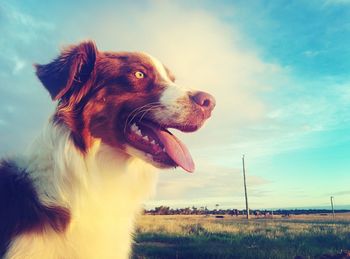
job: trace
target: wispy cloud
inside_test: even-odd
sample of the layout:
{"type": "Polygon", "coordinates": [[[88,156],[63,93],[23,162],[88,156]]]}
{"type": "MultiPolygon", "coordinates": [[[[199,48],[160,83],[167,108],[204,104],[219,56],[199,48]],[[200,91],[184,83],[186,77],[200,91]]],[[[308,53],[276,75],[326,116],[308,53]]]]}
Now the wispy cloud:
{"type": "Polygon", "coordinates": [[[48,98],[45,92],[36,81],[32,65],[36,59],[43,55],[47,55],[46,48],[49,36],[53,32],[55,27],[52,23],[29,14],[14,2],[8,1],[2,1],[0,4],[0,32],[2,36],[0,39],[0,101],[0,140],[0,154],[7,154],[21,150],[26,147],[37,133],[44,120],[52,109],[48,98]]]}
{"type": "Polygon", "coordinates": [[[302,53],[305,57],[312,58],[317,56],[321,53],[319,51],[311,50],[307,50],[302,53]]]}
{"type": "Polygon", "coordinates": [[[334,196],[344,196],[342,195],[350,196],[350,192],[349,190],[345,190],[343,191],[337,191],[329,194],[329,196],[333,195],[334,196]]]}
{"type": "MultiPolygon", "coordinates": [[[[229,167],[225,167],[211,164],[203,160],[199,160],[198,163],[199,167],[194,174],[187,174],[179,171],[175,174],[170,172],[169,173],[163,172],[161,174],[161,179],[155,199],[147,204],[149,206],[154,206],[161,201],[172,206],[184,206],[190,204],[197,206],[214,206],[215,202],[224,204],[228,200],[227,197],[230,197],[229,201],[231,206],[241,207],[241,200],[243,193],[243,176],[241,168],[229,167]]],[[[257,197],[261,198],[265,196],[265,192],[264,187],[270,184],[270,181],[254,174],[248,174],[247,180],[249,183],[249,191],[251,197],[257,197]]]]}
{"type": "MultiPolygon", "coordinates": [[[[1,59],[0,66],[7,65],[14,74],[23,68],[26,68],[33,63],[33,54],[40,53],[44,44],[48,41],[49,37],[48,34],[52,33],[55,28],[54,24],[33,16],[23,11],[13,3],[2,2],[0,5],[0,9],[1,19],[0,30],[2,37],[0,40],[0,45],[1,49],[0,56],[1,59]]],[[[3,72],[1,75],[6,76],[3,72]]]]}

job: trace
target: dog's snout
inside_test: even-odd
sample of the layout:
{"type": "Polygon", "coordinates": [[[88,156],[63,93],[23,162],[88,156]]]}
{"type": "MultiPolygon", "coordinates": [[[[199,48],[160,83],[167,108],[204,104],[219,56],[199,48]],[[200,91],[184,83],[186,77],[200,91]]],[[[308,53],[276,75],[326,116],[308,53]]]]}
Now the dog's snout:
{"type": "Polygon", "coordinates": [[[191,97],[194,102],[198,105],[204,110],[208,112],[211,112],[214,108],[216,104],[215,98],[211,95],[205,92],[198,91],[198,92],[193,93],[191,97]]]}

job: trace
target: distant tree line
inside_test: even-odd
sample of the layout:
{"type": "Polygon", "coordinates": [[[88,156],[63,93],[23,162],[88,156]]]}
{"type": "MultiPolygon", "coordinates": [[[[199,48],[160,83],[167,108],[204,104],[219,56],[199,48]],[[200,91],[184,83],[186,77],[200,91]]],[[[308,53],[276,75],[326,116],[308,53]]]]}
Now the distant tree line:
{"type": "MultiPolygon", "coordinates": [[[[206,207],[192,207],[180,208],[174,209],[167,206],[159,206],[149,210],[145,210],[144,213],[150,215],[229,215],[233,216],[246,215],[246,210],[232,209],[209,209],[206,207]]],[[[250,215],[263,216],[281,215],[284,216],[305,214],[325,214],[332,213],[332,210],[322,209],[280,209],[276,210],[250,210],[250,215]]],[[[350,210],[336,210],[336,213],[343,213],[350,212],[350,210]]]]}

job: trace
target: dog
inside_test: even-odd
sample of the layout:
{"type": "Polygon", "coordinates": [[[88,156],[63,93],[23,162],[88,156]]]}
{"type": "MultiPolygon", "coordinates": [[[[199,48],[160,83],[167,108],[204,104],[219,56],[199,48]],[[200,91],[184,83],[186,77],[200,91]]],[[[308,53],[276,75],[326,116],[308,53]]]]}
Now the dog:
{"type": "Polygon", "coordinates": [[[134,222],[142,207],[142,203],[154,193],[157,177],[157,168],[172,168],[178,166],[189,172],[195,171],[194,163],[186,146],[167,129],[171,128],[186,132],[197,131],[210,116],[215,104],[215,99],[210,94],[181,87],[175,83],[175,78],[168,68],[155,58],[145,53],[137,52],[100,52],[93,41],[86,41],[67,47],[53,62],[43,65],[35,65],[37,76],[54,101],[58,101],[56,110],[39,136],[24,156],[1,160],[0,168],[0,257],[7,259],[86,259],[129,258],[131,251],[134,222]]]}

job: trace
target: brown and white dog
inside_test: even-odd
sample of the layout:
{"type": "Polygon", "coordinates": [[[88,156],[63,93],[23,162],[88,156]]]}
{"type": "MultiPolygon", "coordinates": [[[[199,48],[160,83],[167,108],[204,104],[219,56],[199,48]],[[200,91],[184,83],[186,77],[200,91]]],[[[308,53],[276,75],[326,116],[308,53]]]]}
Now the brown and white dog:
{"type": "Polygon", "coordinates": [[[0,257],[8,259],[49,259],[128,258],[130,254],[133,228],[135,216],[139,213],[142,202],[154,192],[157,176],[155,168],[167,168],[179,166],[191,173],[194,169],[194,164],[186,146],[166,128],[173,128],[186,132],[196,131],[208,119],[215,105],[215,99],[207,93],[188,90],[177,85],[171,72],[156,59],[144,53],[118,52],[99,52],[93,42],[88,41],[71,47],[62,52],[60,56],[47,65],[36,65],[37,75],[54,100],[58,100],[57,109],[40,136],[25,156],[1,161],[0,167],[0,257]]]}

